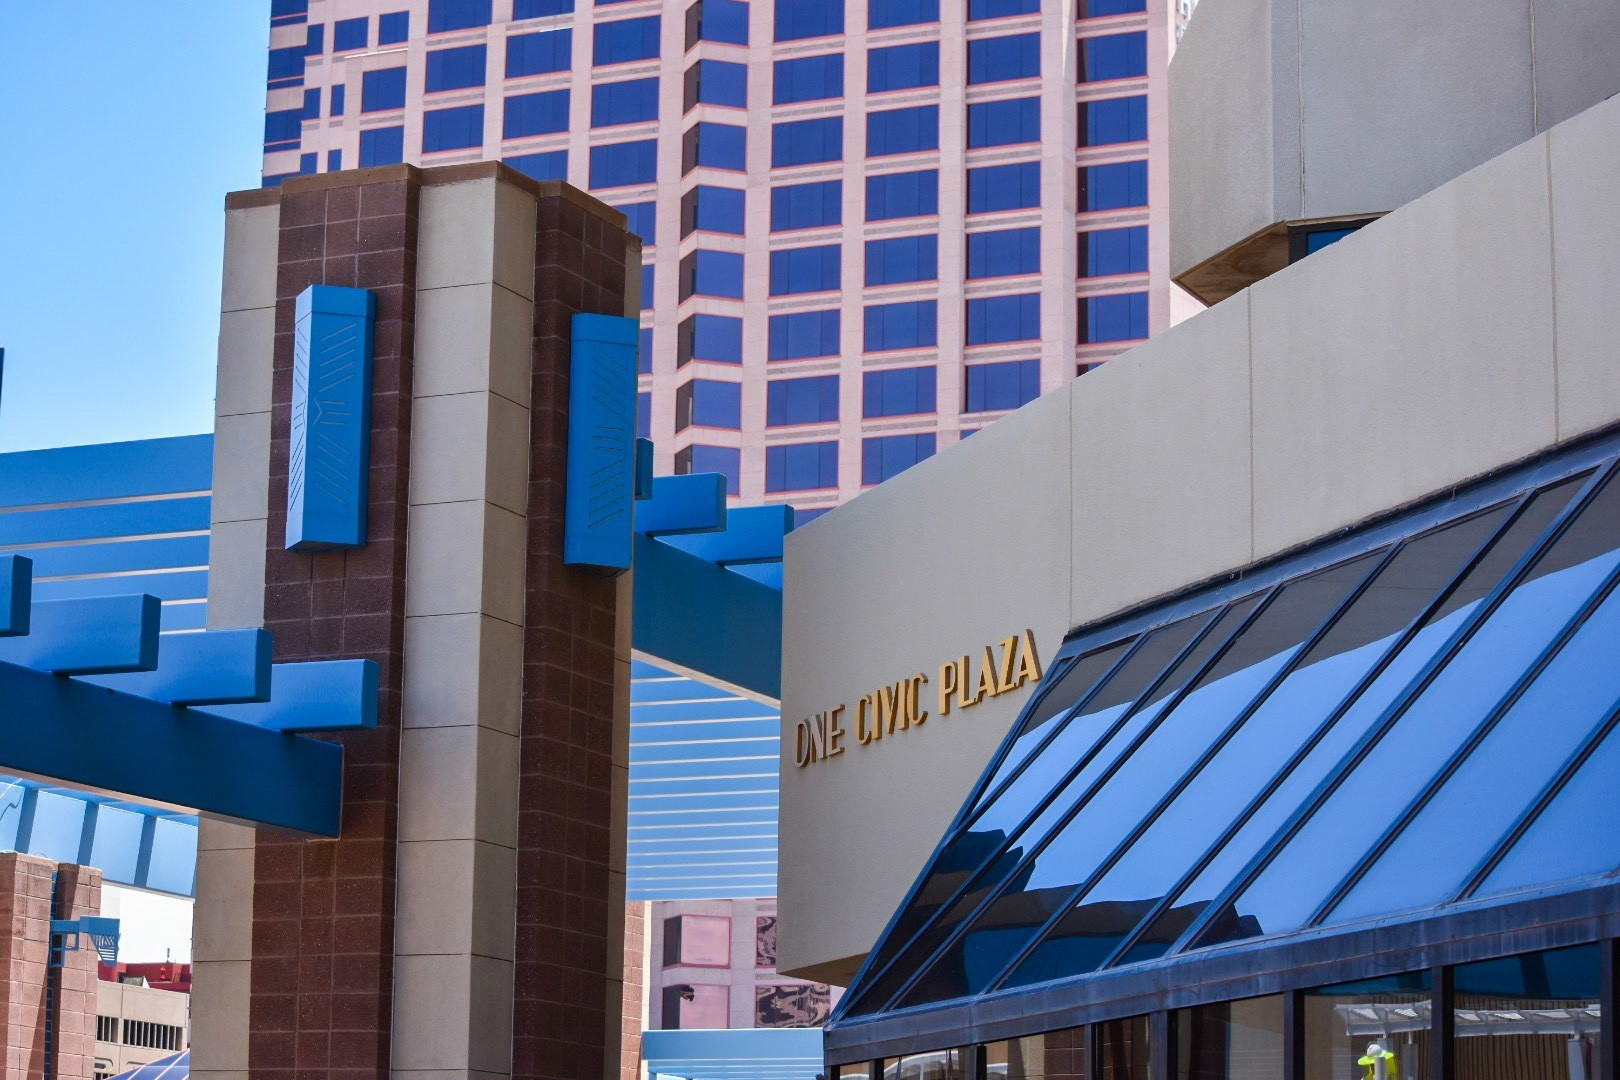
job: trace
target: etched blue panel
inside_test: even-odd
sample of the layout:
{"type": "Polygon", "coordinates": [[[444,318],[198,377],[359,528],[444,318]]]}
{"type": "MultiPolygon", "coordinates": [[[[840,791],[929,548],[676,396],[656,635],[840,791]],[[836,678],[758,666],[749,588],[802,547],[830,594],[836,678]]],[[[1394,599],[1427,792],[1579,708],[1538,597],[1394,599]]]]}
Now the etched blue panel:
{"type": "Polygon", "coordinates": [[[637,319],[576,313],[572,321],[564,563],[621,571],[630,568],[632,548],[632,504],[634,499],[636,374],[639,325],[637,319]]]}
{"type": "Polygon", "coordinates": [[[375,300],[369,290],[318,285],[309,287],[297,298],[285,546],[292,551],[359,547],[365,542],[367,474],[370,426],[370,398],[375,300]]]}

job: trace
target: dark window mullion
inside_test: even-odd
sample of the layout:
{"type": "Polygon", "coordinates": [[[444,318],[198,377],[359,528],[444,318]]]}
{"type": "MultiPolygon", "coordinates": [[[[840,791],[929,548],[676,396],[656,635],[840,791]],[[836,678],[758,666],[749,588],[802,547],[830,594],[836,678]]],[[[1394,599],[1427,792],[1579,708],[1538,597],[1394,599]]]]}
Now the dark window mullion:
{"type": "MultiPolygon", "coordinates": [[[[1465,644],[1515,586],[1594,498],[1616,466],[1613,458],[1596,468],[1583,485],[1477,606],[1472,615],[1460,626],[1384,711],[1383,717],[1359,740],[1333,772],[1307,797],[1268,843],[1186,929],[1169,952],[1194,949],[1203,933],[1225,907],[1265,870],[1275,856],[1289,843],[1322,803],[1326,801],[1465,644]]],[[[1529,493],[1532,497],[1550,489],[1563,481],[1556,479],[1529,493]]]]}
{"type": "Polygon", "coordinates": [[[1599,606],[1606,600],[1620,581],[1620,562],[1568,620],[1560,631],[1479,723],[1461,746],[1454,750],[1435,775],[1377,840],[1368,853],[1343,879],[1307,922],[1307,926],[1317,926],[1381,857],[1398,836],[1433,798],[1511,709],[1599,606]]]}

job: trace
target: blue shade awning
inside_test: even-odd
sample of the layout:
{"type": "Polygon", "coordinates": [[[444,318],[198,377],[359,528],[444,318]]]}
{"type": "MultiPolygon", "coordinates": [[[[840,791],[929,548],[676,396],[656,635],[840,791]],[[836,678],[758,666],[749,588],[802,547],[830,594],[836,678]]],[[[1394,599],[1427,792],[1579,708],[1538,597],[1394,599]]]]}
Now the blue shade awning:
{"type": "Polygon", "coordinates": [[[117,1075],[111,1080],[189,1080],[189,1049],[131,1069],[117,1075]]]}
{"type": "Polygon", "coordinates": [[[833,1027],[995,995],[1003,1002],[1066,982],[1253,940],[1325,935],[1543,892],[1590,890],[1620,868],[1620,663],[1620,483],[1613,442],[1565,456],[1250,575],[1071,637],[844,998],[833,1027]]]}
{"type": "Polygon", "coordinates": [[[822,1072],[822,1033],[820,1028],[783,1028],[779,1029],[669,1030],[646,1031],[642,1037],[642,1058],[651,1077],[679,1077],[683,1080],[815,1080],[822,1072]]]}

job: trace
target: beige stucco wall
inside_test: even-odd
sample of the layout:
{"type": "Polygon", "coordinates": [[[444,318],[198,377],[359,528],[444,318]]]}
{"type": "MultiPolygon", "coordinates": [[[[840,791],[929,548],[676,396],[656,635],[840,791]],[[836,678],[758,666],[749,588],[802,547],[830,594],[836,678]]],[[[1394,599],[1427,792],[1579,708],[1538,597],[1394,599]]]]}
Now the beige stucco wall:
{"type": "Polygon", "coordinates": [[[783,973],[846,980],[896,907],[1011,720],[1026,690],[801,770],[792,757],[796,721],[1029,625],[1049,659],[1065,631],[1311,541],[1620,420],[1620,206],[1606,196],[1620,167],[1620,100],[1612,100],[1525,142],[1338,243],[1240,293],[788,537],[786,568],[779,960],[783,973]]]}

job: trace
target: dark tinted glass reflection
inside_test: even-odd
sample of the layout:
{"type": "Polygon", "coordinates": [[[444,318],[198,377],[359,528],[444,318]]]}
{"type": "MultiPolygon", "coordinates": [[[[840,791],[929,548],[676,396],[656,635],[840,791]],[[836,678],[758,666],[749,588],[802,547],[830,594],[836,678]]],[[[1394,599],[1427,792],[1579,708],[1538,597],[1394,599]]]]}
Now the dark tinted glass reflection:
{"type": "Polygon", "coordinates": [[[1172,1033],[1175,1049],[1172,1074],[1175,1080],[1256,1080],[1284,1076],[1283,999],[1280,995],[1223,1002],[1179,1010],[1172,1015],[1172,1033]]]}
{"type": "Polygon", "coordinates": [[[1381,1075],[1391,1080],[1430,1080],[1429,1019],[1430,983],[1428,972],[1415,972],[1307,990],[1302,1001],[1305,1018],[1305,1080],[1356,1080],[1381,1075]]]}
{"type": "Polygon", "coordinates": [[[1600,956],[1597,945],[1583,945],[1461,965],[1452,970],[1455,982],[1456,1074],[1460,1077],[1511,1077],[1515,1080],[1556,1080],[1600,1076],[1599,1038],[1600,956]]]}
{"type": "Polygon", "coordinates": [[[1149,1080],[1152,1074],[1152,1054],[1150,1025],[1146,1015],[1092,1025],[1097,1044],[1096,1058],[1097,1075],[1108,1080],[1149,1080]]]}
{"type": "Polygon", "coordinates": [[[1409,703],[1345,779],[1319,806],[1273,861],[1237,898],[1232,937],[1288,932],[1306,925],[1320,906],[1416,794],[1424,790],[1446,760],[1470,736],[1620,562],[1615,515],[1620,513],[1620,486],[1610,485],[1518,582],[1413,702],[1409,703]]]}

